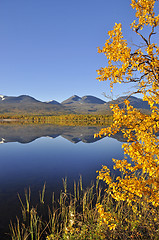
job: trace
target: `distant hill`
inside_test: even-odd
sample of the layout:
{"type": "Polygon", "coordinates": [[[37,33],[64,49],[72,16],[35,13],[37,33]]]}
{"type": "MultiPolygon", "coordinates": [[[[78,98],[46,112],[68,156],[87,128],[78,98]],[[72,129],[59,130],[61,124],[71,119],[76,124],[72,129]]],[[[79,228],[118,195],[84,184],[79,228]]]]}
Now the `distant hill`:
{"type": "Polygon", "coordinates": [[[77,105],[82,104],[102,104],[106,103],[106,102],[96,97],[90,95],[84,96],[82,98],[76,95],[75,95],[71,97],[62,102],[61,104],[75,104],[73,105],[77,104],[75,105],[79,104],[77,105]]]}
{"type": "Polygon", "coordinates": [[[111,112],[109,106],[106,106],[104,105],[106,102],[102,100],[101,99],[94,96],[88,95],[82,97],[76,96],[78,95],[74,95],[62,102],[60,103],[64,106],[68,108],[67,109],[70,111],[73,111],[74,113],[87,114],[91,113],[94,114],[111,114],[111,112]]]}
{"type": "MultiPolygon", "coordinates": [[[[0,114],[33,114],[48,115],[71,114],[108,114],[112,114],[110,108],[110,104],[114,103],[115,104],[119,104],[120,107],[123,108],[125,107],[124,101],[128,96],[124,96],[120,97],[115,100],[106,102],[94,96],[88,95],[81,97],[74,95],[60,103],[55,100],[53,100],[46,102],[42,102],[30,96],[26,95],[21,95],[16,97],[0,95],[0,114]]],[[[129,98],[130,104],[134,107],[142,110],[143,111],[149,111],[149,106],[147,102],[141,99],[136,97],[130,96],[129,98]]]]}
{"type": "Polygon", "coordinates": [[[131,105],[135,108],[142,109],[146,109],[150,110],[150,107],[147,101],[143,101],[142,99],[132,96],[129,97],[129,99],[127,96],[123,96],[116,99],[117,100],[110,101],[108,102],[109,106],[111,104],[117,104],[120,106],[118,107],[124,108],[125,106],[124,100],[126,100],[128,98],[128,99],[130,103],[130,105],[131,105]]]}
{"type": "Polygon", "coordinates": [[[50,100],[52,101],[44,102],[44,103],[56,105],[62,105],[60,103],[54,100],[50,100]]]}
{"type": "Polygon", "coordinates": [[[66,108],[59,103],[60,104],[53,104],[56,102],[48,103],[39,101],[34,98],[27,95],[22,95],[17,97],[7,96],[0,95],[0,114],[8,114],[12,115],[19,114],[27,114],[31,115],[35,114],[46,115],[68,114],[70,113],[66,108]]]}
{"type": "Polygon", "coordinates": [[[86,96],[82,97],[80,102],[84,104],[84,103],[89,104],[102,104],[106,103],[106,102],[96,97],[88,95],[89,96],[86,96]]]}
{"type": "Polygon", "coordinates": [[[75,95],[71,96],[71,97],[67,99],[60,103],[63,104],[74,104],[78,102],[80,102],[81,99],[82,98],[76,95],[75,95]]]}
{"type": "Polygon", "coordinates": [[[34,103],[41,102],[39,101],[34,98],[27,95],[21,95],[17,97],[7,96],[0,95],[0,102],[5,103],[34,103]]]}

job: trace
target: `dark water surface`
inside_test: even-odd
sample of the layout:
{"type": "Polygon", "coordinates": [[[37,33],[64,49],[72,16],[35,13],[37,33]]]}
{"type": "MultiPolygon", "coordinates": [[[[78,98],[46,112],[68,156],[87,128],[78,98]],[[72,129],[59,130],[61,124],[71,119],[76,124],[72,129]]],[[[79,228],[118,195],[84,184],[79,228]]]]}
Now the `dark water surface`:
{"type": "Polygon", "coordinates": [[[54,191],[57,198],[63,186],[61,179],[67,177],[68,183],[68,189],[71,191],[73,187],[73,182],[79,180],[79,176],[82,175],[83,185],[85,187],[89,186],[92,180],[95,181],[97,175],[96,171],[101,169],[102,165],[106,165],[112,169],[112,158],[123,159],[123,153],[121,146],[123,140],[120,135],[115,136],[115,138],[106,137],[101,139],[94,139],[93,135],[99,131],[102,127],[94,127],[90,126],[84,127],[65,127],[49,125],[0,125],[0,209],[0,240],[5,239],[4,232],[8,231],[8,227],[10,220],[15,221],[15,216],[19,214],[20,204],[17,195],[24,196],[24,189],[31,188],[31,197],[36,201],[38,201],[39,195],[39,190],[42,190],[43,185],[46,181],[46,193],[49,199],[54,191]]]}

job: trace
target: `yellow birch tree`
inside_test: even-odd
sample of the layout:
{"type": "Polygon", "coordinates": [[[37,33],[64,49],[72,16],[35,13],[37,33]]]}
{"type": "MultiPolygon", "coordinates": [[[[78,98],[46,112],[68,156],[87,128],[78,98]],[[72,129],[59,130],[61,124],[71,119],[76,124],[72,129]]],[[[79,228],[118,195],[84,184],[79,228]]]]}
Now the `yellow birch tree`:
{"type": "MultiPolygon", "coordinates": [[[[111,105],[114,119],[111,127],[102,130],[95,136],[109,136],[118,132],[121,131],[127,140],[123,145],[125,157],[121,160],[113,159],[114,163],[115,163],[114,168],[122,172],[122,177],[118,176],[114,181],[110,175],[110,171],[105,165],[99,172],[98,178],[109,184],[109,191],[112,197],[117,201],[126,201],[131,207],[135,203],[146,204],[151,208],[159,206],[159,139],[156,137],[159,130],[159,48],[156,43],[153,43],[153,36],[159,24],[159,15],[155,16],[154,10],[156,4],[159,9],[159,3],[154,0],[131,0],[131,7],[136,10],[136,18],[131,25],[131,29],[140,37],[143,42],[142,46],[136,47],[135,52],[128,46],[127,41],[123,39],[122,30],[122,25],[116,23],[113,30],[108,32],[109,38],[102,49],[98,48],[98,53],[104,53],[108,61],[108,65],[105,67],[97,70],[99,81],[105,81],[109,80],[112,90],[115,83],[134,83],[137,87],[136,93],[142,94],[144,101],[148,101],[150,108],[150,114],[145,115],[138,110],[131,106],[129,100],[125,100],[125,108],[121,109],[118,105],[111,105]],[[143,32],[148,33],[148,37],[145,37],[143,32]],[[127,161],[127,155],[130,157],[131,161],[127,161]]],[[[98,210],[102,218],[108,223],[107,217],[108,213],[104,212],[102,206],[98,204],[98,210]]]]}

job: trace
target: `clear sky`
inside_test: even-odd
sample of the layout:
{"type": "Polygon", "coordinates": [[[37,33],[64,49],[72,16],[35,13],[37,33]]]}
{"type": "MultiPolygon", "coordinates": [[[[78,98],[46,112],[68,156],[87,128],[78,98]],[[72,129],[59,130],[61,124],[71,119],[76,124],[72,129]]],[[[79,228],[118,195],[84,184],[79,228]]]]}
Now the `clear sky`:
{"type": "MultiPolygon", "coordinates": [[[[42,101],[46,101],[54,99],[60,102],[75,94],[80,96],[89,95],[93,95],[106,101],[102,93],[110,94],[109,84],[106,82],[98,82],[96,70],[106,65],[106,58],[101,54],[97,53],[97,46],[102,47],[107,39],[107,32],[113,28],[115,22],[122,22],[124,37],[131,43],[135,42],[135,35],[130,29],[130,24],[134,19],[135,12],[130,6],[130,0],[48,0],[2,0],[0,3],[0,94],[11,96],[16,96],[26,94],[34,97],[42,101]]],[[[115,95],[122,94],[128,90],[126,85],[115,88],[115,95]]]]}

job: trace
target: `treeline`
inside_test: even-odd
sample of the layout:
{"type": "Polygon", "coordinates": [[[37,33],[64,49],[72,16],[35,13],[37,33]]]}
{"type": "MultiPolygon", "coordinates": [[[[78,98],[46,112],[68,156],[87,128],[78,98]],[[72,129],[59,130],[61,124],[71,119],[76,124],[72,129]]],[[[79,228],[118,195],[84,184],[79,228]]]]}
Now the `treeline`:
{"type": "Polygon", "coordinates": [[[106,115],[81,115],[69,114],[69,115],[51,116],[29,116],[21,117],[21,120],[24,120],[25,122],[40,123],[44,123],[62,125],[99,125],[103,125],[111,121],[112,121],[112,116],[106,115]]]}
{"type": "Polygon", "coordinates": [[[18,122],[23,123],[45,124],[67,125],[71,126],[80,125],[103,125],[108,124],[112,122],[112,116],[110,115],[86,115],[68,114],[70,115],[51,116],[36,116],[38,115],[32,116],[25,115],[17,116],[0,116],[0,120],[1,118],[2,122],[10,119],[18,120],[18,122]]]}

